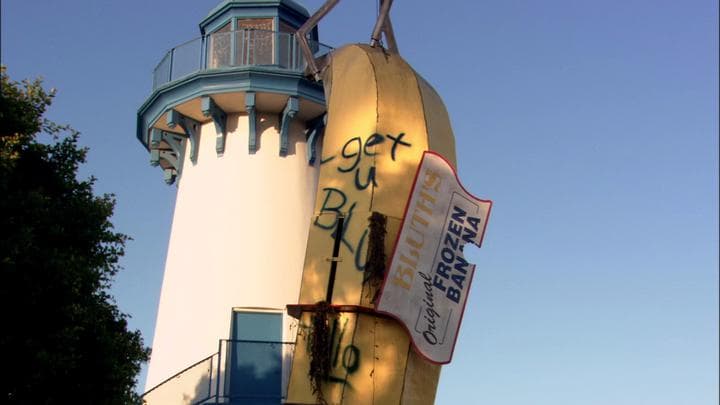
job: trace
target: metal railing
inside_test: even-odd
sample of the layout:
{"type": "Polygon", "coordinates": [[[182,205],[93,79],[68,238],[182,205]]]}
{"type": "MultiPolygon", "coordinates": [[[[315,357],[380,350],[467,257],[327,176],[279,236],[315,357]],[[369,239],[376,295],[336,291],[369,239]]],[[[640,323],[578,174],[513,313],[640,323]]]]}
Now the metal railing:
{"type": "Polygon", "coordinates": [[[220,340],[217,352],[183,370],[151,389],[143,395],[143,402],[148,405],[178,404],[183,405],[236,404],[280,404],[287,396],[287,389],[292,358],[295,344],[287,342],[275,342],[240,340],[220,340]]]}
{"type": "MultiPolygon", "coordinates": [[[[186,42],[168,51],[153,71],[153,90],[165,84],[179,79],[193,73],[211,69],[254,66],[266,66],[301,73],[305,70],[307,64],[302,54],[295,34],[283,32],[258,30],[240,30],[229,32],[218,32],[186,42]]],[[[332,48],[315,41],[309,41],[311,49],[316,58],[330,52],[332,48]]]]}
{"type": "Polygon", "coordinates": [[[216,353],[192,365],[154,387],[148,391],[143,395],[143,403],[148,405],[167,404],[177,404],[188,405],[201,403],[205,400],[212,397],[216,394],[213,384],[214,379],[212,374],[216,373],[216,367],[219,363],[219,354],[216,353]]]}

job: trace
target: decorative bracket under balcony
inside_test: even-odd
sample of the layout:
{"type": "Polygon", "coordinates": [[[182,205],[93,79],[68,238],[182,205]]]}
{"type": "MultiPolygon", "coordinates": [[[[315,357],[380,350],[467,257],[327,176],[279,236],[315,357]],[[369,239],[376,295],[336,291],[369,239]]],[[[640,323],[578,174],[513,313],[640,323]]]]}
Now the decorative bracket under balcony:
{"type": "Polygon", "coordinates": [[[255,92],[246,92],[245,97],[245,106],[248,116],[248,149],[250,154],[254,154],[257,150],[256,118],[255,101],[255,92]]]}
{"type": "Polygon", "coordinates": [[[150,162],[152,166],[160,166],[160,160],[166,160],[172,167],[163,167],[165,183],[172,184],[176,177],[181,171],[184,154],[183,138],[178,134],[169,133],[156,128],[152,128],[150,140],[150,151],[151,157],[150,162]],[[171,148],[162,148],[163,143],[171,148]]]}
{"type": "Polygon", "coordinates": [[[216,151],[218,156],[222,156],[224,152],[227,132],[227,115],[214,101],[210,96],[203,96],[201,99],[201,109],[204,116],[211,117],[215,125],[216,133],[216,151]]]}
{"type": "Polygon", "coordinates": [[[280,148],[279,152],[280,156],[286,156],[288,151],[289,137],[288,133],[290,124],[299,110],[299,101],[297,97],[290,96],[284,109],[281,117],[280,140],[280,148]]]}
{"type": "Polygon", "coordinates": [[[305,123],[309,132],[307,143],[306,155],[309,164],[313,165],[317,157],[317,142],[324,134],[327,114],[323,114],[305,123]]]}
{"type": "Polygon", "coordinates": [[[180,113],[174,109],[170,109],[167,113],[167,124],[169,128],[174,128],[176,125],[182,127],[190,142],[190,160],[194,163],[196,163],[198,142],[198,131],[200,127],[200,123],[180,113]]]}

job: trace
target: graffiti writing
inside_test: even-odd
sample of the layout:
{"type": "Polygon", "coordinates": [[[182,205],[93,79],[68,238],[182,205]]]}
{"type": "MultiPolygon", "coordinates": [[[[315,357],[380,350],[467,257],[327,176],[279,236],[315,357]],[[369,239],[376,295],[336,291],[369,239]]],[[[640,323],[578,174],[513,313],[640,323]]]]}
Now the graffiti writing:
{"type": "MultiPolygon", "coordinates": [[[[348,324],[347,317],[343,320],[336,318],[332,322],[332,326],[330,332],[330,342],[331,370],[326,379],[327,382],[336,383],[351,386],[347,379],[358,370],[360,366],[360,349],[351,343],[342,342],[345,337],[348,324]]],[[[307,336],[311,328],[309,325],[303,323],[300,326],[307,336]]],[[[306,343],[308,352],[312,351],[309,339],[306,343]]]]}
{"type": "Polygon", "coordinates": [[[365,267],[365,253],[368,233],[367,228],[354,240],[349,240],[347,230],[351,228],[351,223],[358,201],[349,201],[347,188],[363,191],[372,185],[373,188],[379,187],[376,167],[374,163],[375,157],[383,153],[377,147],[387,142],[390,143],[390,158],[394,163],[402,149],[413,147],[410,143],[404,140],[405,132],[397,135],[374,133],[364,140],[358,136],[348,139],[337,154],[323,159],[322,164],[336,163],[335,170],[342,175],[352,176],[341,184],[348,186],[322,188],[323,200],[319,215],[314,219],[314,225],[329,232],[333,239],[339,237],[344,247],[353,255],[355,268],[359,271],[363,271],[365,267]],[[340,215],[344,215],[344,225],[341,235],[337,235],[337,222],[340,215]],[[365,158],[373,159],[372,164],[368,167],[362,164],[365,158]]]}

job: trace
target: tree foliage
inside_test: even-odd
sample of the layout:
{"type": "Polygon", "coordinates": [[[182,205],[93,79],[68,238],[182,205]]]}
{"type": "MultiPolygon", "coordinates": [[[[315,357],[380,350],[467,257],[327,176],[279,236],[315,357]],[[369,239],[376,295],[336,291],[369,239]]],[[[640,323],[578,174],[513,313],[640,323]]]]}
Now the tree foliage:
{"type": "Polygon", "coordinates": [[[95,196],[93,192],[94,177],[84,181],[77,180],[78,166],[85,162],[87,150],[78,146],[78,132],[69,127],[55,124],[42,117],[54,96],[54,91],[45,92],[39,80],[18,83],[10,80],[2,66],[2,96],[0,106],[0,306],[3,327],[0,336],[0,350],[5,371],[0,379],[0,402],[14,404],[121,404],[138,402],[134,389],[136,375],[149,354],[138,331],[129,331],[125,314],[120,312],[108,291],[113,277],[117,272],[127,237],[115,231],[111,222],[115,201],[112,195],[95,196]]]}

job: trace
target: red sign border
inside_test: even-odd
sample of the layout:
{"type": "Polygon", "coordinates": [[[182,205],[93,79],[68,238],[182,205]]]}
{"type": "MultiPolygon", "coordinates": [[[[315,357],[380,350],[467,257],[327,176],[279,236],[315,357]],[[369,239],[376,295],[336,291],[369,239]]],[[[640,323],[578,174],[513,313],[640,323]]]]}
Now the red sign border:
{"type": "MultiPolygon", "coordinates": [[[[481,247],[483,242],[487,225],[492,209],[492,200],[482,199],[477,197],[466,189],[461,182],[453,165],[443,156],[433,151],[424,151],[414,177],[413,183],[407,199],[402,220],[396,237],[389,263],[393,261],[404,224],[407,217],[407,213],[415,186],[423,164],[427,155],[433,155],[439,157],[450,167],[457,182],[463,191],[477,200],[482,202],[489,203],[489,206],[481,237],[477,246],[481,247]]],[[[376,312],[387,316],[397,321],[406,331],[414,350],[430,363],[441,365],[448,364],[452,361],[457,340],[464,316],[467,298],[466,296],[458,324],[458,333],[456,333],[451,349],[450,358],[445,362],[438,362],[429,358],[416,344],[408,327],[403,320],[391,313],[379,310],[376,307],[376,312]]],[[[379,303],[385,290],[385,285],[390,274],[388,269],[387,269],[377,302],[379,303]]],[[[472,281],[472,277],[468,284],[467,292],[471,291],[472,281]]]]}

